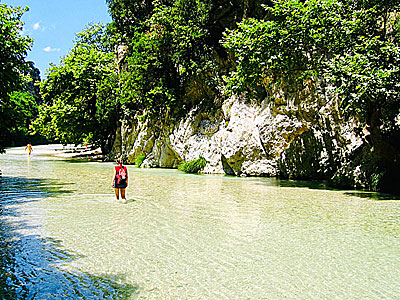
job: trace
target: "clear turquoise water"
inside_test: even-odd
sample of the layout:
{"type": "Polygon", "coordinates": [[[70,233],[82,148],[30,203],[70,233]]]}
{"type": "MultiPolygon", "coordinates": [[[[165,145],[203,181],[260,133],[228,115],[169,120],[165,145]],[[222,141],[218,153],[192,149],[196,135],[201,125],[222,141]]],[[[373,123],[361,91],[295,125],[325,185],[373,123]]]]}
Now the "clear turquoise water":
{"type": "Polygon", "coordinates": [[[141,169],[129,166],[130,184],[127,191],[128,204],[116,202],[111,188],[112,164],[69,160],[51,156],[55,151],[53,146],[34,147],[33,157],[28,158],[23,148],[12,148],[4,155],[0,155],[0,168],[3,172],[0,182],[0,266],[0,295],[4,299],[347,299],[400,299],[400,198],[364,192],[327,190],[322,184],[259,178],[243,178],[201,175],[187,175],[175,170],[141,169]]]}

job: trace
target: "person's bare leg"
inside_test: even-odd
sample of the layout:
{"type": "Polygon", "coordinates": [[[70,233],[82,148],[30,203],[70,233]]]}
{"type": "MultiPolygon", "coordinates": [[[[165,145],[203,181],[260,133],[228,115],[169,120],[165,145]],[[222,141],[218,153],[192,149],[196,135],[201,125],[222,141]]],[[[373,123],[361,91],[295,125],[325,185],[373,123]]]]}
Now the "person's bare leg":
{"type": "Polygon", "coordinates": [[[116,199],[119,200],[119,189],[118,188],[114,188],[115,192],[116,199]]]}
{"type": "Polygon", "coordinates": [[[125,193],[126,189],[125,188],[121,188],[120,190],[121,194],[121,197],[124,202],[126,202],[126,198],[125,193]]]}

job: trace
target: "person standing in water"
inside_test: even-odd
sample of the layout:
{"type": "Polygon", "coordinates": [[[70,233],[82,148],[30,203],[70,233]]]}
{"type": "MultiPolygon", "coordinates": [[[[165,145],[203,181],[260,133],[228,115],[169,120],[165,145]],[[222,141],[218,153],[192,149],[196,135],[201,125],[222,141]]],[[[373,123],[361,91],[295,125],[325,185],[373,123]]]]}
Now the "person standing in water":
{"type": "Polygon", "coordinates": [[[25,149],[26,150],[28,150],[28,154],[30,157],[32,150],[32,146],[30,142],[29,142],[25,149]]]}
{"type": "Polygon", "coordinates": [[[121,197],[123,202],[126,203],[126,194],[125,196],[126,189],[128,185],[128,172],[126,166],[123,166],[123,162],[122,158],[117,158],[117,163],[118,165],[114,167],[114,173],[112,183],[112,185],[115,191],[116,199],[119,200],[121,195],[121,197]]]}

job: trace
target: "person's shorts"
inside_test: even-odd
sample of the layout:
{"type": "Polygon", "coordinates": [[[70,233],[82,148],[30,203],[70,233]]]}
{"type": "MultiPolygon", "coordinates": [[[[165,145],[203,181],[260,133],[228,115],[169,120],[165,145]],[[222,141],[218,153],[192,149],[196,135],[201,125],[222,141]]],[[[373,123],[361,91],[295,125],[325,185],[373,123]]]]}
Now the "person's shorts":
{"type": "Polygon", "coordinates": [[[115,180],[113,186],[115,188],[125,188],[127,187],[127,183],[126,181],[122,181],[121,179],[120,183],[117,183],[115,180]]]}

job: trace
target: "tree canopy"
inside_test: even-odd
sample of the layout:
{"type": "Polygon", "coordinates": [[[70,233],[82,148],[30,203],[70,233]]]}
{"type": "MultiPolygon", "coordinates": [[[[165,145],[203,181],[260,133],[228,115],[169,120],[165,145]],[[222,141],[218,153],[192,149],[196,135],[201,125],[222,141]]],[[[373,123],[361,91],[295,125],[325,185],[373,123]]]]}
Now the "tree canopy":
{"type": "Polygon", "coordinates": [[[107,0],[114,21],[112,25],[120,41],[126,44],[129,49],[126,61],[126,68],[120,75],[121,89],[121,99],[127,112],[132,113],[142,110],[149,115],[155,116],[166,113],[170,116],[179,116],[192,107],[198,105],[204,105],[213,106],[216,96],[220,94],[221,76],[227,72],[231,66],[227,52],[221,45],[222,32],[227,28],[236,28],[236,22],[245,16],[259,15],[261,6],[259,1],[245,1],[241,0],[229,1],[192,0],[158,1],[139,1],[107,0]]]}

